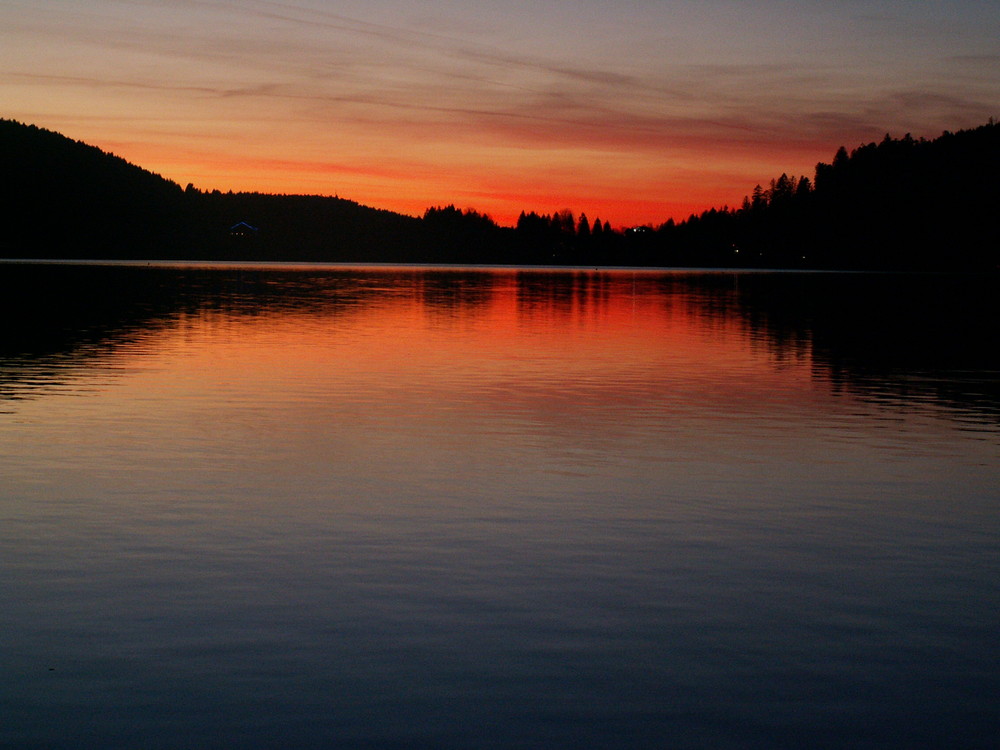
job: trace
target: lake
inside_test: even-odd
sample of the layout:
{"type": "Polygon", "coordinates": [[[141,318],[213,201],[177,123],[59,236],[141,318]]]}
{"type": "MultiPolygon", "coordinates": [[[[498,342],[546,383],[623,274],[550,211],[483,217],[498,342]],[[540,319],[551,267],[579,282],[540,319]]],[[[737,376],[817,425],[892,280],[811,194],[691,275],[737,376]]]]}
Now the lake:
{"type": "Polygon", "coordinates": [[[382,267],[3,263],[0,268],[4,328],[0,348],[0,748],[554,748],[995,747],[1000,728],[1000,307],[994,278],[939,275],[382,267]]]}

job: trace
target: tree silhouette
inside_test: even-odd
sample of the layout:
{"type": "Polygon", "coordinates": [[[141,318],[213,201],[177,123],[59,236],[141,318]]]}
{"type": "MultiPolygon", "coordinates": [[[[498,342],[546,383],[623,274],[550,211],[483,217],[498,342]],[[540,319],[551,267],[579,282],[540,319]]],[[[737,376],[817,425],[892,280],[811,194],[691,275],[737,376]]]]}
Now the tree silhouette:
{"type": "Polygon", "coordinates": [[[817,164],[813,178],[784,174],[752,189],[737,208],[714,208],[640,232],[614,232],[609,222],[564,209],[551,215],[522,210],[514,228],[500,227],[487,215],[452,205],[429,208],[420,219],[376,209],[336,197],[202,191],[189,183],[185,188],[94,147],[33,126],[0,119],[0,212],[0,255],[5,257],[278,260],[549,264],[996,270],[1000,264],[1000,186],[1000,126],[996,122],[927,140],[904,136],[837,150],[831,162],[817,164]],[[229,229],[242,221],[261,229],[250,243],[234,236],[229,229]]]}

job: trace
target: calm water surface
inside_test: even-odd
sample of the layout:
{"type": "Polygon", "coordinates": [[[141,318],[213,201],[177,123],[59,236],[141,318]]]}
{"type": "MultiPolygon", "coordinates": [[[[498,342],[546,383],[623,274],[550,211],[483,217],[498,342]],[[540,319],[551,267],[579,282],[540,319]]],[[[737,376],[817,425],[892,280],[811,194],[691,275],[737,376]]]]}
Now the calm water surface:
{"type": "Polygon", "coordinates": [[[0,634],[0,748],[409,748],[994,747],[1000,732],[1000,363],[995,280],[890,275],[540,271],[397,268],[223,268],[4,264],[0,266],[0,634]]]}

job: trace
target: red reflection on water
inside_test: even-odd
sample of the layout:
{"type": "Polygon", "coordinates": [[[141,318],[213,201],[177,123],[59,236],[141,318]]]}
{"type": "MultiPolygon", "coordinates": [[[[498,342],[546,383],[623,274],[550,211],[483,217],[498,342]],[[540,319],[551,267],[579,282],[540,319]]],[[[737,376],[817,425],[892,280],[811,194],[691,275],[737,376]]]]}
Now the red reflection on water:
{"type": "Polygon", "coordinates": [[[407,270],[391,272],[389,282],[358,293],[318,296],[298,305],[207,310],[179,318],[175,327],[159,332],[144,353],[135,385],[154,389],[203,388],[210,382],[240,392],[277,393],[290,388],[327,388],[331,400],[362,397],[367,404],[389,391],[393,400],[407,399],[407,391],[425,398],[431,393],[460,402],[530,400],[543,412],[557,410],[569,400],[600,400],[605,406],[633,404],[670,395],[729,404],[733,410],[796,397],[814,398],[815,383],[806,347],[793,356],[761,343],[739,313],[734,289],[727,289],[725,280],[707,290],[697,290],[661,274],[622,272],[546,272],[540,271],[436,272],[407,270]],[[167,370],[150,364],[150,358],[170,362],[167,370]]]}

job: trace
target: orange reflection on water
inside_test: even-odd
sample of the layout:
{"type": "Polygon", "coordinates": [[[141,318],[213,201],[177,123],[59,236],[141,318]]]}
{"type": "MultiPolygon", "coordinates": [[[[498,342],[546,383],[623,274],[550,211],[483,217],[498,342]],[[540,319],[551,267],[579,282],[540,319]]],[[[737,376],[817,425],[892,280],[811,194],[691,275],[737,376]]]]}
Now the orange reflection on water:
{"type": "Polygon", "coordinates": [[[669,276],[626,272],[549,273],[513,271],[448,272],[400,271],[387,283],[359,292],[348,283],[289,305],[250,302],[227,310],[208,309],[178,317],[175,325],[158,333],[136,376],[135,386],[154,389],[203,388],[208,384],[238,392],[274,392],[290,388],[327,387],[331,401],[349,396],[370,404],[381,390],[391,389],[393,399],[436,393],[458,402],[530,400],[543,412],[567,399],[599,399],[606,404],[632,404],[673,393],[736,404],[813,393],[814,385],[807,348],[783,359],[775,349],[755,339],[726,289],[700,293],[672,285],[669,276]],[[163,359],[164,369],[151,365],[150,357],[163,359]]]}
{"type": "MultiPolygon", "coordinates": [[[[664,273],[372,269],[278,269],[192,274],[153,307],[155,318],[134,317],[94,356],[81,359],[72,401],[55,394],[16,405],[21,418],[41,435],[35,443],[88,476],[101,466],[128,466],[135,483],[158,480],[196,494],[225,480],[238,489],[233,498],[306,498],[317,488],[336,500],[342,486],[355,487],[342,502],[390,502],[394,477],[410,477],[410,499],[475,485],[490,502],[513,493],[526,499],[548,485],[553,493],[591,492],[602,482],[613,493],[619,480],[668,487],[678,482],[713,488],[728,472],[735,483],[757,471],[787,472],[789,482],[828,463],[831,435],[848,436],[837,448],[853,464],[879,458],[857,439],[860,421],[877,410],[831,387],[830,374],[817,365],[808,330],[785,330],[766,308],[747,306],[740,275],[710,274],[702,278],[664,273]],[[588,486],[555,489],[571,475],[588,486]],[[383,486],[369,494],[367,482],[383,486]]],[[[897,430],[890,440],[905,440],[912,452],[913,437],[897,430]]]]}

